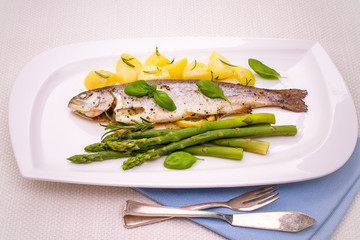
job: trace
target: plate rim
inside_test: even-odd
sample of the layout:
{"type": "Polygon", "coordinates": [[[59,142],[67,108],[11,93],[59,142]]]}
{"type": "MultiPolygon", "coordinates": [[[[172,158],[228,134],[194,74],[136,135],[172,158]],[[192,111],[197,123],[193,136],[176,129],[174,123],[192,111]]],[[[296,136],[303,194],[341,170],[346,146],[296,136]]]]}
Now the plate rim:
{"type": "MultiPolygon", "coordinates": [[[[9,129],[12,146],[16,160],[22,176],[26,178],[50,181],[87,184],[96,185],[118,186],[129,187],[145,187],[168,188],[200,188],[227,187],[250,186],[269,184],[277,184],[302,181],[318,178],[334,172],[343,166],[347,161],[351,155],[356,145],[358,125],[357,120],[357,116],[354,102],[345,81],[329,56],[323,48],[317,41],[311,40],[288,39],[270,38],[255,38],[221,37],[169,37],[165,38],[136,38],[136,41],[158,41],[156,40],[167,41],[177,39],[190,41],[190,39],[205,40],[210,38],[224,41],[229,40],[262,41],[277,41],[304,42],[318,48],[319,53],[326,57],[334,70],[338,73],[349,96],[347,100],[352,110],[351,112],[354,116],[353,121],[355,129],[354,130],[352,145],[348,149],[346,158],[347,160],[338,165],[330,171],[314,176],[307,176],[301,179],[297,180],[278,179],[274,181],[260,181],[249,184],[230,183],[212,184],[210,187],[207,183],[197,184],[164,184],[158,185],[153,183],[121,184],[106,180],[98,181],[92,181],[86,177],[75,180],[70,180],[60,176],[49,176],[44,172],[36,168],[31,162],[26,162],[24,154],[20,153],[18,141],[19,137],[13,132],[17,131],[26,131],[30,124],[30,117],[28,123],[20,127],[20,130],[16,120],[19,114],[14,107],[17,102],[17,95],[19,88],[19,84],[23,82],[23,76],[30,67],[40,59],[52,54],[57,51],[61,51],[65,48],[79,46],[84,44],[87,46],[95,44],[96,45],[113,42],[133,41],[135,39],[116,39],[76,43],[69,44],[50,49],[43,52],[36,56],[25,65],[16,79],[11,90],[9,102],[9,129]]],[[[25,147],[24,151],[31,152],[28,139],[21,140],[21,147],[25,147]]],[[[35,97],[40,89],[38,88],[34,95],[35,97]]],[[[80,55],[78,59],[83,58],[80,55]]]]}

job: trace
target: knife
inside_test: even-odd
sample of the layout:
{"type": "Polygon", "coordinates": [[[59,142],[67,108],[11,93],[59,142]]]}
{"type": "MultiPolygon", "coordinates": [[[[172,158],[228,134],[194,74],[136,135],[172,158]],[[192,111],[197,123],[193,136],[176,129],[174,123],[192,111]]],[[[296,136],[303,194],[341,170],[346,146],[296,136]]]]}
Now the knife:
{"type": "Polygon", "coordinates": [[[124,211],[124,215],[146,216],[153,217],[186,217],[209,218],[217,218],[225,221],[234,226],[252,228],[271,230],[290,232],[299,232],[315,224],[316,220],[307,214],[296,212],[275,212],[253,213],[231,214],[225,214],[213,212],[197,210],[188,210],[174,207],[158,206],[146,204],[129,200],[128,200],[124,211]]]}

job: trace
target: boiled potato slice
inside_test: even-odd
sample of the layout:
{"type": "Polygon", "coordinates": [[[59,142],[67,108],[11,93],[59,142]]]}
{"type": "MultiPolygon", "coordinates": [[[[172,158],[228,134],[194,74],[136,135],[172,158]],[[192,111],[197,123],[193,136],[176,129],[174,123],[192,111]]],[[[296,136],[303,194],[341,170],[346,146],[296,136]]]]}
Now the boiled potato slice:
{"type": "Polygon", "coordinates": [[[216,120],[215,116],[213,115],[210,116],[206,118],[200,118],[202,119],[197,118],[195,119],[191,119],[185,120],[187,119],[177,121],[174,123],[178,126],[183,128],[190,127],[207,122],[214,121],[216,120]]]}
{"type": "Polygon", "coordinates": [[[129,83],[137,80],[138,75],[143,66],[141,62],[139,60],[132,56],[128,54],[122,54],[119,60],[118,61],[116,68],[116,75],[117,75],[119,80],[118,80],[120,84],[129,83]]]}
{"type": "Polygon", "coordinates": [[[254,86],[255,82],[255,77],[254,75],[249,69],[241,67],[237,67],[233,70],[235,70],[235,76],[240,84],[246,86],[254,86]]]}
{"type": "Polygon", "coordinates": [[[163,67],[165,69],[170,73],[171,78],[176,79],[182,79],[183,75],[184,68],[186,67],[188,62],[187,59],[188,58],[184,58],[171,64],[169,64],[163,67]]]}
{"type": "Polygon", "coordinates": [[[170,75],[168,71],[158,66],[152,65],[148,65],[150,66],[144,66],[141,70],[138,76],[138,80],[148,80],[165,79],[170,79],[170,75]]]}
{"type": "Polygon", "coordinates": [[[113,73],[108,71],[102,70],[99,70],[95,71],[91,71],[86,77],[84,81],[84,84],[87,89],[90,90],[107,86],[114,85],[118,82],[118,78],[117,78],[116,74],[113,73]]]}
{"type": "Polygon", "coordinates": [[[162,67],[169,64],[170,62],[166,57],[159,53],[158,49],[156,46],[156,51],[145,60],[144,66],[155,65],[155,66],[162,67]]]}
{"type": "Polygon", "coordinates": [[[206,80],[212,80],[212,75],[210,70],[205,64],[200,62],[195,61],[191,63],[184,68],[183,77],[183,79],[206,80]]]}
{"type": "Polygon", "coordinates": [[[216,80],[218,82],[223,82],[235,84],[239,84],[239,82],[235,75],[233,75],[229,77],[228,78],[216,80]]]}
{"type": "Polygon", "coordinates": [[[214,51],[211,55],[210,57],[210,61],[208,65],[209,69],[213,72],[214,79],[224,79],[233,75],[234,71],[234,67],[230,66],[231,65],[229,61],[224,57],[220,54],[214,51]]]}

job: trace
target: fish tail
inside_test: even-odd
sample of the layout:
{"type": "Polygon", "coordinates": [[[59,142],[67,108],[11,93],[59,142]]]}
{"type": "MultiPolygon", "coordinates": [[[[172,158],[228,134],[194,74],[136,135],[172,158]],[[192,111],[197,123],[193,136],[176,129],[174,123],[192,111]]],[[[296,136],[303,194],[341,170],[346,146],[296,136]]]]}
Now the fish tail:
{"type": "Polygon", "coordinates": [[[279,99],[281,99],[278,103],[281,108],[296,112],[307,112],[308,108],[303,99],[307,96],[307,92],[306,90],[296,89],[287,89],[285,90],[276,90],[279,95],[280,93],[282,97],[279,99]]]}

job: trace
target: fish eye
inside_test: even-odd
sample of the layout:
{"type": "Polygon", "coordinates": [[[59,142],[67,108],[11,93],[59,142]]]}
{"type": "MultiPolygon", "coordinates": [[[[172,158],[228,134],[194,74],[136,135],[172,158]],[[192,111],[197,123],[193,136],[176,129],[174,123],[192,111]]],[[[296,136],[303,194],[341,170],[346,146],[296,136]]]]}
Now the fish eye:
{"type": "Polygon", "coordinates": [[[79,95],[80,100],[81,99],[85,99],[87,95],[86,93],[83,93],[79,95]]]}
{"type": "Polygon", "coordinates": [[[81,94],[80,93],[79,97],[82,101],[83,100],[92,96],[94,94],[91,92],[85,92],[81,94]]]}

